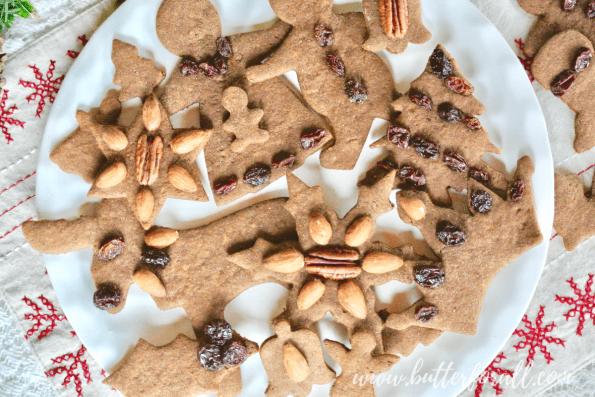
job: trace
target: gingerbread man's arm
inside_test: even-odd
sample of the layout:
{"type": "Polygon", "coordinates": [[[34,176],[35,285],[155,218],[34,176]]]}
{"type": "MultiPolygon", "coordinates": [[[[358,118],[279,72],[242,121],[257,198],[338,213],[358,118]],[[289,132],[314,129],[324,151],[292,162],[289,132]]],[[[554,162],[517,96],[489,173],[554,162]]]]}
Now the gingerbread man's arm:
{"type": "Polygon", "coordinates": [[[296,65],[295,49],[291,43],[296,40],[292,32],[272,55],[264,61],[262,65],[258,65],[251,67],[246,70],[246,78],[252,83],[258,83],[284,74],[285,73],[295,69],[296,65]]]}

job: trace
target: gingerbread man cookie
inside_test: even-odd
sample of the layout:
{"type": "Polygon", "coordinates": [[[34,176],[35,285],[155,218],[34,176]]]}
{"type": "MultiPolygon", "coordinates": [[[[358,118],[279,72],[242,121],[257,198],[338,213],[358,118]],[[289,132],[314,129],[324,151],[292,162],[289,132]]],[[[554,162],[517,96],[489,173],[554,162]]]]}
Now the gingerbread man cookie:
{"type": "Polygon", "coordinates": [[[245,91],[238,87],[229,87],[223,93],[222,104],[229,111],[230,115],[229,119],[223,123],[223,129],[227,132],[234,134],[235,138],[229,148],[234,152],[241,152],[251,145],[265,142],[269,139],[269,135],[268,131],[258,128],[265,112],[261,109],[248,109],[248,97],[245,91]]]}

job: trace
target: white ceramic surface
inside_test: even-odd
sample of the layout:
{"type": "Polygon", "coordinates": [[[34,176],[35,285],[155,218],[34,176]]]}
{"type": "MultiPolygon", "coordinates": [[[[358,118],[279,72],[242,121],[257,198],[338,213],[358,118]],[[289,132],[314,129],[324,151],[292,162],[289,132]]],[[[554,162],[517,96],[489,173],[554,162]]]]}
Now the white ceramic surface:
{"type": "MultiPolygon", "coordinates": [[[[468,336],[446,333],[429,347],[419,346],[410,357],[402,359],[389,373],[406,377],[399,386],[385,385],[377,388],[377,396],[454,396],[484,368],[499,351],[521,318],[530,300],[544,264],[553,216],[553,168],[543,115],[525,73],[511,49],[490,22],[467,0],[422,0],[423,22],[433,34],[432,40],[422,45],[411,45],[403,55],[380,54],[391,66],[398,89],[404,93],[410,83],[424,68],[428,57],[437,43],[443,44],[457,60],[462,71],[475,86],[475,95],[488,109],[480,119],[495,144],[502,148],[502,155],[495,156],[512,172],[518,158],[526,154],[533,158],[536,168],[533,181],[537,212],[544,239],[543,243],[514,261],[495,278],[486,295],[476,335],[468,336]],[[435,386],[430,381],[412,385],[412,375],[433,375],[443,361],[445,369],[452,362],[452,370],[447,378],[455,371],[466,377],[468,382],[435,386]],[[421,358],[424,364],[414,373],[414,368],[421,358]]],[[[50,151],[77,127],[75,112],[97,106],[108,89],[116,87],[111,83],[114,69],[110,59],[112,38],[118,38],[137,45],[142,56],[152,57],[170,73],[178,59],[163,48],[155,33],[155,15],[162,0],[127,0],[95,33],[68,73],[51,111],[41,149],[37,177],[37,205],[40,219],[73,218],[81,205],[92,200],[85,196],[90,186],[76,176],[64,173],[48,159],[50,151]]],[[[124,311],[115,316],[95,309],[92,304],[93,284],[89,270],[93,252],[89,249],[58,256],[45,255],[48,271],[65,313],[90,353],[108,371],[142,337],[154,343],[167,343],[179,332],[192,333],[182,309],[159,311],[149,296],[133,284],[124,311]]],[[[356,183],[369,167],[385,153],[380,149],[371,150],[368,146],[386,131],[387,121],[376,120],[365,148],[353,171],[333,171],[320,169],[317,154],[295,173],[309,185],[323,184],[327,202],[342,216],[356,201],[356,183]]],[[[272,334],[270,319],[280,312],[286,291],[277,284],[265,284],[246,291],[228,306],[225,316],[240,333],[259,343],[272,334]]],[[[216,207],[212,200],[207,204],[169,199],[155,223],[166,226],[195,227],[266,198],[287,196],[286,180],[282,178],[260,192],[223,207],[216,207]]],[[[224,35],[253,30],[258,24],[270,21],[275,17],[266,0],[218,0],[213,2],[221,17],[224,35]]],[[[395,210],[378,218],[377,239],[394,244],[408,242],[421,237],[418,231],[400,221],[395,210]]],[[[241,396],[261,396],[266,388],[267,378],[259,358],[255,355],[242,366],[244,389],[241,396]]],[[[393,282],[377,289],[381,302],[389,302],[395,292],[406,290],[408,286],[393,282]]],[[[345,341],[341,332],[328,321],[322,321],[319,327],[322,337],[345,341]]],[[[330,385],[314,387],[312,396],[327,396],[330,385]]],[[[204,159],[201,154],[199,161],[204,186],[208,189],[204,159]]],[[[336,6],[340,11],[357,9],[358,4],[342,4],[336,6]]],[[[297,86],[295,74],[291,72],[286,77],[297,86]]]]}

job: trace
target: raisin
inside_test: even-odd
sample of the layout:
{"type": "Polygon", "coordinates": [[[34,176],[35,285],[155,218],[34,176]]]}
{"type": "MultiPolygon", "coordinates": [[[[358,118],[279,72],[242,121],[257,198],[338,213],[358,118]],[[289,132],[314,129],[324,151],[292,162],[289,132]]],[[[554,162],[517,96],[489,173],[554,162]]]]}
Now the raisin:
{"type": "Polygon", "coordinates": [[[334,34],[330,29],[323,25],[319,25],[314,28],[314,35],[318,42],[319,46],[324,47],[331,46],[334,42],[334,34]]]}
{"type": "Polygon", "coordinates": [[[451,76],[446,80],[446,84],[448,88],[457,93],[462,95],[467,96],[471,95],[474,91],[474,87],[469,83],[463,79],[455,76],[451,76]]]}
{"type": "Polygon", "coordinates": [[[149,265],[165,268],[169,263],[170,259],[166,251],[162,249],[158,249],[149,247],[145,247],[141,255],[141,261],[149,265]]]}
{"type": "Polygon", "coordinates": [[[338,76],[344,76],[345,74],[345,67],[342,61],[334,54],[328,54],[325,59],[326,62],[330,69],[338,76]]]}
{"type": "Polygon", "coordinates": [[[475,189],[471,194],[470,199],[470,203],[473,208],[477,211],[481,213],[485,213],[489,212],[492,208],[493,202],[492,196],[487,192],[479,189],[475,189]]]}
{"type": "Polygon", "coordinates": [[[566,11],[571,11],[575,8],[577,1],[578,0],[563,0],[563,10],[566,11]]]}
{"type": "Polygon", "coordinates": [[[214,193],[218,195],[224,195],[229,193],[235,188],[237,184],[237,180],[235,176],[231,177],[224,181],[218,183],[214,185],[214,193]]]}
{"type": "Polygon", "coordinates": [[[438,312],[438,308],[432,305],[422,305],[417,308],[415,312],[415,316],[416,320],[420,322],[427,323],[431,321],[437,316],[438,312]]]}
{"type": "Polygon", "coordinates": [[[226,37],[219,37],[216,41],[218,52],[222,57],[227,58],[231,57],[233,53],[231,45],[226,37]]]}
{"type": "Polygon", "coordinates": [[[590,49],[584,47],[579,49],[574,63],[574,71],[577,73],[582,72],[590,66],[590,62],[593,55],[590,49]]]}
{"type": "Polygon", "coordinates": [[[473,130],[478,130],[482,128],[479,119],[476,117],[470,116],[468,116],[463,119],[463,121],[466,125],[468,129],[473,130]]]}
{"type": "Polygon", "coordinates": [[[449,103],[445,102],[446,103],[441,103],[438,107],[438,114],[441,119],[448,122],[453,123],[460,122],[464,118],[462,111],[453,105],[449,103]]]}
{"type": "Polygon", "coordinates": [[[120,289],[115,285],[110,283],[106,283],[99,286],[95,292],[93,296],[93,302],[96,307],[101,310],[110,310],[119,306],[122,300],[122,293],[120,289]]]}
{"type": "Polygon", "coordinates": [[[197,63],[192,59],[188,57],[185,57],[181,62],[179,66],[181,73],[185,76],[195,76],[199,71],[199,67],[197,63]]]}
{"type": "Polygon", "coordinates": [[[386,158],[380,161],[376,164],[377,166],[385,169],[389,171],[398,169],[398,165],[389,157],[386,158]]]}
{"type": "Polygon", "coordinates": [[[525,182],[523,180],[519,179],[513,183],[513,184],[510,189],[510,195],[511,199],[513,202],[517,202],[521,200],[524,193],[525,186],[525,182]]]}
{"type": "Polygon", "coordinates": [[[226,365],[231,366],[237,366],[245,362],[248,356],[246,347],[239,342],[233,341],[226,347],[223,356],[223,361],[226,365]]]}
{"type": "Polygon", "coordinates": [[[410,140],[411,145],[417,152],[421,156],[425,158],[435,159],[439,157],[440,151],[439,147],[434,143],[418,136],[413,136],[410,140]]]}
{"type": "Polygon", "coordinates": [[[555,96],[560,97],[567,92],[568,92],[574,83],[575,79],[575,73],[571,70],[566,70],[559,74],[554,80],[551,86],[551,91],[555,96]]]}
{"type": "Polygon", "coordinates": [[[222,346],[232,339],[233,333],[231,325],[224,320],[213,320],[205,325],[204,332],[210,343],[216,345],[222,346]]]}
{"type": "Polygon", "coordinates": [[[217,56],[214,60],[214,67],[218,70],[219,74],[223,75],[227,74],[228,66],[227,59],[221,56],[217,56]]]}
{"type": "Polygon", "coordinates": [[[426,95],[416,90],[412,89],[410,89],[408,95],[411,101],[419,106],[423,107],[427,110],[432,110],[432,100],[426,95]]]}
{"type": "Polygon", "coordinates": [[[467,172],[468,168],[467,164],[465,160],[462,156],[455,152],[445,151],[443,159],[444,163],[453,171],[462,173],[467,172]]]}
{"type": "Polygon", "coordinates": [[[595,1],[591,1],[588,5],[587,10],[587,15],[589,19],[595,18],[595,1]]]}
{"type": "Polygon", "coordinates": [[[435,75],[441,79],[445,79],[452,75],[453,69],[452,63],[448,59],[445,53],[442,49],[436,48],[430,57],[430,64],[432,71],[435,75]]]}
{"type": "Polygon", "coordinates": [[[403,148],[409,148],[410,135],[409,129],[403,126],[397,125],[389,125],[387,132],[387,136],[389,141],[398,147],[403,148]]]}
{"type": "Polygon", "coordinates": [[[303,149],[310,149],[315,147],[319,145],[323,138],[325,137],[326,133],[324,129],[317,129],[303,132],[300,137],[301,141],[301,145],[303,149]]]}
{"type": "Polygon", "coordinates": [[[409,166],[403,166],[399,171],[399,177],[405,182],[410,185],[417,188],[425,186],[426,182],[426,178],[422,171],[417,170],[413,167],[409,166]]]}
{"type": "Polygon", "coordinates": [[[431,265],[422,265],[414,267],[414,279],[416,283],[423,287],[428,288],[435,288],[439,286],[444,283],[445,279],[445,272],[435,264],[431,265]]]}
{"type": "Polygon", "coordinates": [[[444,244],[451,247],[456,246],[463,245],[466,241],[466,233],[459,228],[454,225],[449,221],[439,221],[436,228],[436,235],[439,240],[444,244]]]}
{"type": "Polygon", "coordinates": [[[200,362],[205,369],[212,371],[216,371],[220,370],[224,366],[221,353],[221,350],[219,346],[207,344],[201,347],[198,351],[198,357],[200,362]]]}
{"type": "Polygon", "coordinates": [[[212,78],[219,76],[220,73],[218,69],[212,64],[208,62],[204,62],[200,64],[199,63],[199,68],[203,75],[212,78]]]}
{"type": "Polygon", "coordinates": [[[270,177],[270,168],[267,166],[258,165],[260,166],[255,166],[247,170],[243,178],[244,182],[252,185],[257,187],[262,185],[268,181],[270,177]]]}
{"type": "Polygon", "coordinates": [[[110,239],[103,244],[100,248],[98,252],[98,258],[103,261],[108,261],[113,259],[119,255],[123,252],[124,244],[123,238],[119,237],[110,239]]]}
{"type": "Polygon", "coordinates": [[[482,169],[481,169],[473,167],[469,169],[469,176],[474,179],[481,183],[486,183],[489,181],[489,177],[487,173],[482,169]]]}
{"type": "Polygon", "coordinates": [[[296,160],[296,156],[290,153],[284,152],[279,152],[273,156],[272,161],[272,166],[275,168],[284,170],[285,169],[291,168],[294,164],[296,160]]]}
{"type": "Polygon", "coordinates": [[[363,84],[353,79],[348,79],[345,83],[344,89],[349,98],[352,103],[356,103],[360,104],[364,102],[367,98],[367,90],[363,84]]]}

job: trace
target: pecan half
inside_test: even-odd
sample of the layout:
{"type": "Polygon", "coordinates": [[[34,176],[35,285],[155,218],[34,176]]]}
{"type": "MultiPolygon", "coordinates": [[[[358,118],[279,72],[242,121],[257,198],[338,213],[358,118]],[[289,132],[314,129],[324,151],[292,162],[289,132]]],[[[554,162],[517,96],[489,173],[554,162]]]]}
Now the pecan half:
{"type": "Polygon", "coordinates": [[[136,173],[136,177],[139,184],[144,185],[151,185],[158,177],[160,165],[163,155],[163,142],[160,136],[153,136],[149,137],[145,134],[143,134],[138,141],[137,146],[135,159],[136,173]]]}
{"type": "Polygon", "coordinates": [[[308,273],[325,278],[333,280],[342,280],[351,279],[357,277],[361,273],[362,269],[357,266],[341,266],[309,265],[305,267],[305,268],[308,273]]]}
{"type": "Polygon", "coordinates": [[[400,39],[407,33],[408,27],[408,7],[407,0],[379,0],[379,10],[381,23],[386,34],[389,38],[396,39],[400,39]]]}

